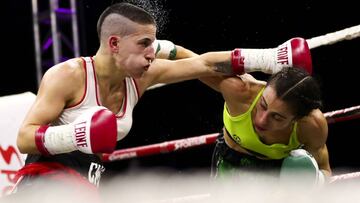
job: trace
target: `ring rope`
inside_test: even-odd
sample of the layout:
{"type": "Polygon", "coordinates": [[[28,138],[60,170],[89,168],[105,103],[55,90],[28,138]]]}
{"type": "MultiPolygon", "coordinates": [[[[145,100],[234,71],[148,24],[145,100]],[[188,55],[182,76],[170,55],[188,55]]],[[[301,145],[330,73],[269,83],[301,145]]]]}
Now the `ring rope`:
{"type": "Polygon", "coordinates": [[[337,175],[330,177],[329,184],[335,183],[337,182],[341,182],[341,181],[353,179],[360,178],[360,172],[350,172],[352,173],[348,173],[337,175]]]}
{"type": "Polygon", "coordinates": [[[309,39],[307,39],[307,42],[310,49],[316,48],[320,46],[326,45],[330,45],[344,40],[351,40],[355,38],[360,37],[360,25],[358,25],[356,26],[350,27],[342,30],[316,37],[309,39]]]}
{"type": "Polygon", "coordinates": [[[103,154],[103,161],[109,161],[122,160],[132,158],[145,156],[163,153],[167,153],[179,150],[193,147],[208,144],[214,144],[219,133],[214,133],[210,134],[194,137],[170,141],[144,146],[135,147],[126,149],[117,150],[110,154],[103,154]]]}
{"type": "MultiPolygon", "coordinates": [[[[186,138],[170,141],[143,146],[117,150],[110,154],[103,154],[102,160],[106,162],[121,160],[152,155],[163,153],[167,153],[175,151],[202,145],[214,144],[219,133],[211,133],[213,134],[208,134],[194,137],[186,138]]],[[[329,123],[334,123],[340,121],[350,120],[360,118],[360,105],[324,113],[324,115],[329,123]]]]}
{"type": "Polygon", "coordinates": [[[356,106],[355,106],[347,108],[324,113],[324,115],[326,118],[328,123],[331,124],[337,122],[351,120],[355,119],[360,118],[360,105],[356,106]]]}

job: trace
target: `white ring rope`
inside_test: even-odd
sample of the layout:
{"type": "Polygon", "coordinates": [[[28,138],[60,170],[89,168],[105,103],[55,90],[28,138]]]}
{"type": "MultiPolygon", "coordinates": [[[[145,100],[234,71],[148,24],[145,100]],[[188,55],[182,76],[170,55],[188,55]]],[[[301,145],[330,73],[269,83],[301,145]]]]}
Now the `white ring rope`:
{"type": "Polygon", "coordinates": [[[343,109],[333,111],[325,113],[324,112],[324,116],[327,118],[330,118],[341,115],[342,116],[347,114],[350,113],[353,115],[357,113],[360,109],[360,105],[356,106],[355,106],[343,109]]]}
{"type": "Polygon", "coordinates": [[[355,38],[360,37],[360,25],[356,25],[358,26],[355,26],[338,31],[309,39],[307,39],[307,42],[310,49],[316,48],[320,46],[326,45],[330,45],[344,40],[351,40],[355,38]]]}
{"type": "Polygon", "coordinates": [[[360,170],[359,172],[355,172],[342,174],[338,175],[332,176],[329,181],[330,185],[331,183],[340,182],[346,180],[355,179],[360,178],[360,170]]]}
{"type": "Polygon", "coordinates": [[[325,118],[326,117],[328,124],[334,123],[337,122],[350,120],[360,118],[360,105],[356,106],[355,106],[339,110],[332,111],[330,112],[324,113],[325,118]]]}

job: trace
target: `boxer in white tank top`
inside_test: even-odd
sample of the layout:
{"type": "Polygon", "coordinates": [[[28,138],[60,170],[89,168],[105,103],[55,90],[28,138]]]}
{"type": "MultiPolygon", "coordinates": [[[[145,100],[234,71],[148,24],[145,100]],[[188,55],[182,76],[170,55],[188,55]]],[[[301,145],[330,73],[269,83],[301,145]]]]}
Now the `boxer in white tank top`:
{"type": "MultiPolygon", "coordinates": [[[[99,98],[99,92],[98,87],[93,60],[91,57],[83,57],[84,64],[84,68],[86,73],[86,88],[81,101],[77,104],[70,107],[66,108],[57,120],[52,123],[55,125],[61,125],[71,123],[87,109],[93,106],[102,106],[101,102],[99,98]]],[[[132,115],[134,107],[138,101],[139,97],[139,93],[136,84],[135,79],[128,77],[125,80],[125,95],[123,99],[122,104],[118,112],[116,112],[117,124],[117,141],[123,139],[129,132],[131,128],[132,124],[132,115]]]]}
{"type": "MultiPolygon", "coordinates": [[[[116,141],[124,138],[130,130],[132,123],[132,111],[139,98],[149,87],[161,83],[174,83],[209,76],[222,76],[226,74],[234,74],[234,69],[231,65],[233,55],[231,51],[206,53],[200,56],[196,56],[189,50],[178,51],[183,47],[176,46],[177,52],[172,51],[175,46],[171,43],[165,42],[152,46],[156,39],[157,27],[155,20],[151,14],[140,8],[128,3],[115,3],[105,9],[98,19],[97,28],[100,45],[94,57],[75,58],[59,63],[48,69],[42,78],[35,102],[29,110],[19,130],[17,138],[17,147],[21,153],[28,154],[28,158],[21,174],[23,177],[38,178],[42,175],[51,176],[39,173],[45,170],[57,175],[65,173],[74,174],[78,171],[91,182],[97,184],[99,180],[98,175],[104,170],[101,164],[101,160],[97,154],[112,153],[116,147],[116,141]],[[170,59],[192,58],[174,61],[154,58],[158,56],[166,57],[170,59]]],[[[22,185],[29,185],[29,181],[22,185]]]]}

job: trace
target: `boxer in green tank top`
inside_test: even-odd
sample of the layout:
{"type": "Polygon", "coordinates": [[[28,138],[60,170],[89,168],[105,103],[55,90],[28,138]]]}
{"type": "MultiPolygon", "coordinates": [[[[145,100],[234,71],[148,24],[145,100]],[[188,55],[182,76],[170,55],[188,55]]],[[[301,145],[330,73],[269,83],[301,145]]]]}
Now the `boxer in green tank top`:
{"type": "Polygon", "coordinates": [[[256,172],[272,174],[290,174],[281,172],[290,166],[292,167],[298,164],[297,168],[312,168],[315,173],[325,174],[325,177],[331,175],[331,171],[326,143],[328,132],[327,122],[321,110],[320,87],[314,78],[301,68],[285,68],[270,76],[268,82],[261,81],[248,74],[240,75],[236,77],[213,77],[201,78],[201,81],[222,94],[225,101],[223,113],[224,128],[217,141],[213,156],[212,171],[212,177],[237,176],[244,172],[256,172]],[[309,153],[290,153],[301,148],[309,153]],[[292,154],[302,158],[294,158],[292,154]]]}

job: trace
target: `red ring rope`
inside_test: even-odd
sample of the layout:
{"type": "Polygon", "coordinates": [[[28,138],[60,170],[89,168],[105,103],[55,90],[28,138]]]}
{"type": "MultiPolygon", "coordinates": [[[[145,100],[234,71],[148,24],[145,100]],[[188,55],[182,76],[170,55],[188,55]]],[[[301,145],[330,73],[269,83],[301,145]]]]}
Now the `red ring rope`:
{"type": "MultiPolygon", "coordinates": [[[[163,153],[167,153],[179,150],[193,147],[203,145],[211,144],[215,143],[217,137],[220,133],[214,133],[205,135],[193,137],[181,139],[154,144],[149,145],[130,148],[117,150],[110,154],[103,154],[103,161],[107,162],[112,161],[121,160],[151,155],[163,153]]],[[[337,110],[325,113],[324,114],[329,124],[341,121],[350,120],[360,118],[360,105],[351,107],[339,110],[337,110]]]]}

